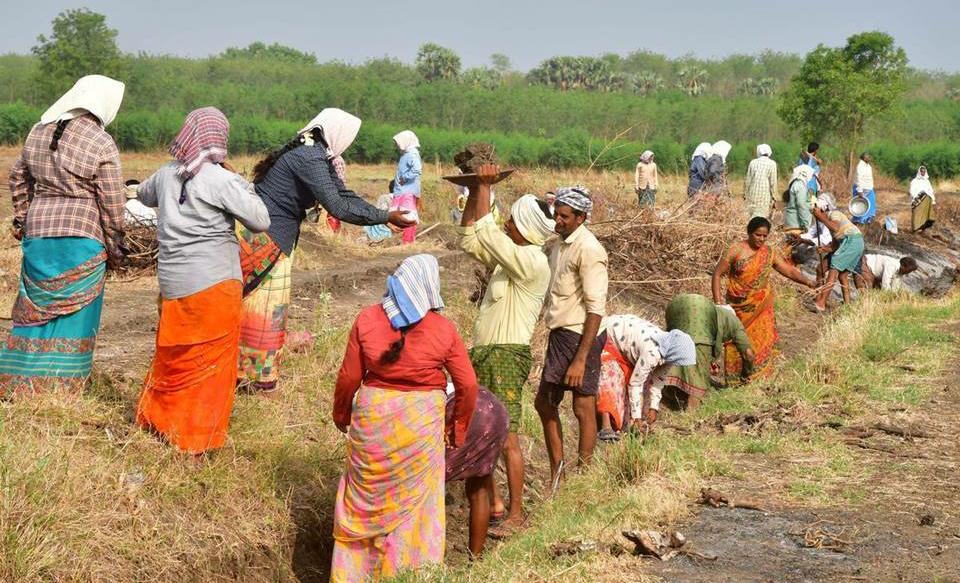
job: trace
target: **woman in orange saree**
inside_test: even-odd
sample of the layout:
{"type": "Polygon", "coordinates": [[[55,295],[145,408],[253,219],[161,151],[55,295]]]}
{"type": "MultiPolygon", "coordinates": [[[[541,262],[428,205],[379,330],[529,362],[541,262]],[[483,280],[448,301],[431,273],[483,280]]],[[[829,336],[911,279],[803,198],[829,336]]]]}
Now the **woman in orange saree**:
{"type": "MultiPolygon", "coordinates": [[[[753,217],[747,225],[747,239],[733,244],[719,261],[714,272],[712,284],[714,301],[719,305],[726,304],[730,306],[743,324],[755,354],[753,378],[759,378],[769,374],[774,347],[779,337],[776,329],[774,309],[774,295],[770,279],[771,272],[775,271],[794,281],[811,288],[817,287],[815,281],[804,276],[798,269],[772,250],[766,243],[772,225],[765,217],[753,217]],[[727,275],[726,295],[721,293],[721,281],[727,275]]],[[[739,375],[742,365],[739,352],[729,344],[726,348],[726,370],[728,374],[739,375]]]]}

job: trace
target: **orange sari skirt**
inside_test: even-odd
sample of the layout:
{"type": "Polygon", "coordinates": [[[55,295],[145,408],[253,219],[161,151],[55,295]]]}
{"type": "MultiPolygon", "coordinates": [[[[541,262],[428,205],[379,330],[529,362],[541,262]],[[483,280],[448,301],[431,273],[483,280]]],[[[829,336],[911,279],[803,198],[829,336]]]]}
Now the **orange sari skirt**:
{"type": "Polygon", "coordinates": [[[141,426],[155,431],[180,450],[194,455],[224,446],[236,388],[236,376],[243,284],[237,280],[227,280],[195,294],[182,298],[162,301],[155,356],[138,404],[137,423],[141,426]]]}
{"type": "MultiPolygon", "coordinates": [[[[752,378],[761,378],[769,374],[775,345],[779,339],[775,324],[774,297],[769,276],[772,268],[773,250],[767,245],[751,256],[742,259],[735,259],[728,281],[727,302],[734,310],[744,327],[755,354],[752,378]]],[[[732,343],[727,343],[725,347],[725,366],[727,375],[739,376],[743,365],[738,351],[732,343]]]]}

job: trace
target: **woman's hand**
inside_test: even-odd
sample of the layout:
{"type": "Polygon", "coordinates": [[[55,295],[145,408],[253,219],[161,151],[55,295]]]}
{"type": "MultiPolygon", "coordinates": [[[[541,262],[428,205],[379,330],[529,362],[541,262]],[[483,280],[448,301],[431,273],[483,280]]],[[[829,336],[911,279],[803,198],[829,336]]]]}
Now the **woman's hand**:
{"type": "Polygon", "coordinates": [[[236,169],[230,164],[225,160],[220,163],[221,168],[222,167],[226,170],[233,173],[237,173],[236,169]]]}
{"type": "Polygon", "coordinates": [[[394,210],[389,213],[388,223],[402,229],[414,226],[418,223],[417,222],[406,217],[408,211],[398,210],[394,210]]]}

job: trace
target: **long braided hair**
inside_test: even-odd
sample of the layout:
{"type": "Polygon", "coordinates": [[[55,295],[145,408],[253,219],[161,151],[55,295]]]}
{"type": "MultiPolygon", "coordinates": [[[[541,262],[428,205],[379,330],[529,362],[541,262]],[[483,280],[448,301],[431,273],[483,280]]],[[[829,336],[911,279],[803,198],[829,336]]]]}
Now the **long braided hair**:
{"type": "Polygon", "coordinates": [[[57,126],[52,137],[49,147],[51,151],[58,151],[59,142],[70,120],[65,118],[64,120],[57,120],[57,126]]]}
{"type": "MultiPolygon", "coordinates": [[[[302,135],[298,135],[281,147],[274,150],[256,164],[253,170],[253,183],[261,183],[265,178],[269,171],[284,154],[297,148],[304,145],[304,138],[307,134],[302,135]]],[[[326,149],[327,145],[323,137],[322,129],[318,127],[310,130],[309,135],[315,143],[326,149]]]]}
{"type": "Polygon", "coordinates": [[[418,322],[408,326],[400,328],[401,337],[392,343],[388,349],[381,356],[379,360],[379,364],[384,365],[388,365],[396,363],[399,359],[402,351],[405,345],[407,334],[417,326],[418,322]]]}

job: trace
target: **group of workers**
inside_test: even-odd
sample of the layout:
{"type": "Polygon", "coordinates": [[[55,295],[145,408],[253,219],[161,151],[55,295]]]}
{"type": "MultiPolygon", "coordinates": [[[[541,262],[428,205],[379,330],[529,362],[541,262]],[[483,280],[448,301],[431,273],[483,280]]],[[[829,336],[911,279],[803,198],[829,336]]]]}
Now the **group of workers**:
{"type": "MultiPolygon", "coordinates": [[[[761,146],[747,173],[750,218],[745,239],[730,246],[713,271],[712,298],[695,294],[676,295],[665,308],[665,328],[630,314],[607,315],[608,256],[587,223],[594,204],[586,187],[565,187],[542,199],[529,193],[514,201],[502,228],[495,217],[491,188],[500,175],[497,165],[480,166],[459,210],[461,249],[490,271],[468,349],[453,323],[443,316],[439,261],[428,253],[409,256],[389,278],[381,301],[362,310],[353,324],[334,390],[333,421],[348,437],[346,468],[336,492],[332,581],[377,579],[444,559],[446,482],[463,480],[470,507],[470,552],[481,553],[491,524],[504,537],[523,525],[524,460],[517,433],[522,422],[522,393],[533,366],[532,337],[541,316],[549,333],[535,405],[543,429],[553,491],[563,481],[566,465],[560,407],[569,392],[578,430],[577,465],[590,463],[597,439],[615,442],[623,430],[647,431],[656,423],[661,406],[696,407],[712,386],[768,373],[777,338],[771,272],[821,291],[816,306],[823,309],[829,289],[805,275],[767,243],[776,174],[769,147],[761,146]],[[492,475],[502,455],[506,467],[507,496],[498,491],[492,475]]],[[[339,109],[324,109],[289,141],[256,164],[250,184],[228,162],[229,120],[214,107],[191,111],[169,149],[173,159],[134,188],[140,203],[157,210],[159,313],[155,354],[137,406],[136,422],[187,454],[199,455],[223,446],[238,386],[269,395],[277,391],[291,289],[292,262],[304,219],[317,204],[327,211],[336,230],[340,221],[371,227],[388,224],[412,243],[418,218],[421,164],[417,137],[407,130],[393,138],[401,154],[388,208],[374,207],[346,187],[344,153],[360,131],[361,120],[339,109]]],[[[23,265],[12,330],[0,351],[0,389],[8,395],[65,387],[80,390],[91,371],[93,350],[100,321],[106,271],[124,263],[124,188],[117,145],[105,130],[119,110],[125,86],[105,76],[83,76],[33,127],[10,173],[15,235],[22,241],[23,265]]],[[[911,267],[906,259],[893,266],[886,258],[862,259],[864,238],[827,193],[808,187],[817,179],[815,148],[793,173],[786,212],[788,226],[820,249],[832,244],[825,286],[854,273],[870,284],[887,286],[911,267]]],[[[730,143],[698,145],[691,168],[691,195],[716,195],[726,188],[724,168],[730,143]]],[[[639,204],[654,204],[658,178],[652,151],[643,153],[635,177],[639,204]]],[[[916,197],[934,194],[921,184],[916,197]]]]}

